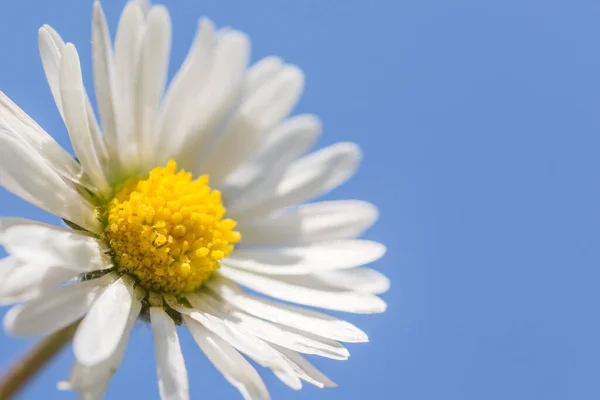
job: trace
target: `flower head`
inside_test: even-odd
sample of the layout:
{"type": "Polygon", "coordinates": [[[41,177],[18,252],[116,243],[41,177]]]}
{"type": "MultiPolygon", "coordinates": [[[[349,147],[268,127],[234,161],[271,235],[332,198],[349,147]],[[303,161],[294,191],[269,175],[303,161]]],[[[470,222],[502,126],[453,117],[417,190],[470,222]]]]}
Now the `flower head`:
{"type": "Polygon", "coordinates": [[[62,389],[74,389],[91,398],[100,398],[122,358],[133,325],[138,318],[149,319],[154,334],[160,396],[164,399],[188,399],[187,371],[175,328],[185,324],[204,353],[246,399],[269,399],[269,395],[259,375],[243,355],[272,370],[286,385],[299,390],[302,380],[321,387],[334,384],[299,354],[314,354],[335,359],[346,359],[350,353],[338,342],[365,342],[367,335],[350,323],[316,312],[246,293],[243,286],[273,298],[306,306],[358,313],[383,312],[386,304],[376,296],[389,288],[388,279],[365,265],[379,259],[386,249],[379,243],[356,239],[377,220],[377,210],[371,204],[355,200],[304,203],[345,182],[356,170],[361,155],[356,144],[340,143],[306,155],[321,130],[319,120],[310,114],[288,118],[303,89],[303,75],[300,69],[271,56],[248,68],[249,42],[245,34],[231,29],[217,30],[211,21],[203,18],[188,56],[165,92],[171,36],[170,16],[164,7],[132,0],[123,11],[113,46],[100,3],[94,3],[92,30],[93,70],[100,122],[96,118],[84,86],[77,50],[48,25],[39,29],[39,51],[50,88],[69,133],[76,158],[71,156],[4,94],[0,93],[0,186],[66,221],[68,229],[15,218],[0,218],[0,241],[9,255],[0,261],[0,302],[21,303],[6,314],[5,329],[18,336],[52,332],[81,320],[73,340],[76,362],[68,381],[60,383],[62,389]]]}

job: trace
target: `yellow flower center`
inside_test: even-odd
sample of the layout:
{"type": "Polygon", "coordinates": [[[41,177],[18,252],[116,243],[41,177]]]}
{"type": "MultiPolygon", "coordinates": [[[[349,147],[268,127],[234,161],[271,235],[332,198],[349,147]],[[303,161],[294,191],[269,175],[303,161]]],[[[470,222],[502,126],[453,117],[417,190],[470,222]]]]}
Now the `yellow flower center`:
{"type": "Polygon", "coordinates": [[[151,291],[177,294],[193,291],[201,286],[220,265],[219,261],[233,250],[233,244],[240,240],[240,234],[233,230],[237,223],[231,219],[224,219],[225,209],[221,201],[221,193],[208,187],[208,176],[202,176],[195,180],[185,171],[176,172],[176,162],[172,160],[164,167],[154,168],[146,179],[127,181],[106,207],[107,222],[105,236],[111,248],[117,269],[138,279],[142,286],[151,291]]]}

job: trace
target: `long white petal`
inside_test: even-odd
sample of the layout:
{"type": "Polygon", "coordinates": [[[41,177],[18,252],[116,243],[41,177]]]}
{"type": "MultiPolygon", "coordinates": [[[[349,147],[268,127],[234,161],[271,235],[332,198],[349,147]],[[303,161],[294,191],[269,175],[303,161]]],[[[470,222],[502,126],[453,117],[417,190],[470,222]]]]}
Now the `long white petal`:
{"type": "Polygon", "coordinates": [[[292,366],[282,354],[276,351],[266,342],[252,334],[242,327],[226,321],[227,316],[221,307],[215,307],[211,297],[200,293],[187,296],[188,301],[198,310],[215,319],[223,324],[226,331],[231,332],[231,336],[226,335],[221,337],[227,340],[232,339],[231,344],[239,350],[243,352],[260,364],[271,369],[276,376],[284,383],[294,390],[299,390],[302,386],[300,379],[295,373],[292,366]],[[249,351],[255,353],[253,356],[249,351]]]}
{"type": "Polygon", "coordinates": [[[159,390],[161,400],[184,400],[189,399],[188,378],[185,364],[174,322],[162,308],[158,307],[150,307],[150,315],[155,347],[159,390]]]}
{"type": "Polygon", "coordinates": [[[244,353],[262,366],[270,368],[277,377],[284,383],[294,390],[299,390],[302,386],[299,375],[295,369],[292,362],[280,352],[276,350],[269,344],[254,336],[243,328],[225,321],[225,315],[221,312],[209,305],[210,301],[205,296],[192,294],[187,296],[187,300],[194,306],[194,310],[178,305],[175,299],[173,298],[167,300],[172,308],[190,317],[208,328],[240,351],[244,353]]]}
{"type": "Polygon", "coordinates": [[[344,360],[348,358],[349,352],[340,344],[332,340],[322,338],[291,328],[277,325],[237,310],[229,310],[224,306],[219,306],[220,299],[218,300],[209,296],[201,297],[225,315],[227,321],[240,327],[259,338],[302,353],[313,354],[333,359],[344,360]]]}
{"type": "MultiPolygon", "coordinates": [[[[7,97],[4,93],[0,92],[0,126],[6,134],[10,135],[30,146],[45,163],[63,177],[71,181],[87,186],[89,183],[84,175],[82,166],[29,116],[7,97]]],[[[53,46],[52,43],[47,46],[53,46]]]]}
{"type": "Polygon", "coordinates": [[[142,11],[143,11],[144,15],[147,15],[152,5],[152,0],[129,0],[129,2],[138,4],[142,11]]]}
{"type": "Polygon", "coordinates": [[[116,144],[117,126],[115,112],[113,102],[113,71],[114,63],[112,49],[112,45],[106,19],[103,11],[100,2],[97,0],[94,3],[94,7],[92,29],[92,55],[95,91],[97,98],[98,108],[102,123],[103,130],[107,145],[112,152],[116,151],[117,142],[116,144]]]}
{"type": "MultiPolygon", "coordinates": [[[[103,397],[108,386],[108,380],[100,380],[97,384],[78,391],[78,400],[102,400],[103,397]]],[[[57,388],[60,390],[77,390],[72,386],[71,382],[61,381],[57,383],[57,388]]],[[[78,369],[81,366],[78,364],[76,362],[72,370],[72,375],[79,374],[78,369]]]]}
{"type": "Polygon", "coordinates": [[[286,65],[270,78],[260,85],[255,91],[248,95],[244,103],[240,109],[240,114],[245,114],[252,117],[255,123],[260,126],[263,130],[267,131],[273,128],[288,116],[298,101],[302,93],[304,85],[304,74],[297,66],[291,65],[286,65]]]}
{"type": "MultiPolygon", "coordinates": [[[[49,85],[61,117],[65,120],[65,116],[60,85],[60,74],[62,59],[62,54],[66,46],[65,42],[55,30],[48,25],[44,25],[39,31],[38,38],[41,59],[47,79],[49,85]]],[[[106,145],[87,93],[84,93],[86,111],[85,118],[89,127],[90,133],[90,139],[95,153],[103,165],[108,161],[108,155],[106,145]]],[[[75,177],[64,175],[68,179],[86,186],[90,186],[87,175],[80,181],[75,177]]]]}
{"type": "Polygon", "coordinates": [[[390,280],[384,275],[377,271],[370,268],[355,268],[346,270],[324,272],[312,275],[317,279],[333,286],[366,293],[378,294],[385,293],[390,287],[390,280]]]}
{"type": "Polygon", "coordinates": [[[243,101],[226,130],[220,137],[202,164],[203,172],[210,176],[212,184],[218,187],[224,182],[228,175],[252,156],[257,153],[266,137],[281,120],[287,116],[299,98],[303,84],[303,75],[301,70],[294,66],[286,66],[271,79],[243,101]]]}
{"type": "Polygon", "coordinates": [[[185,115],[181,118],[191,121],[178,147],[179,154],[175,158],[181,168],[198,175],[202,173],[201,162],[203,153],[209,152],[211,142],[220,131],[222,125],[235,105],[241,90],[243,75],[249,60],[249,40],[245,34],[237,31],[227,31],[220,36],[216,42],[213,54],[211,66],[206,87],[202,90],[192,102],[186,111],[190,115],[185,115]]]}
{"type": "Polygon", "coordinates": [[[136,298],[134,298],[125,329],[120,341],[112,355],[103,362],[90,367],[87,367],[77,362],[73,366],[68,382],[59,382],[59,389],[64,390],[78,390],[81,399],[101,399],[105,391],[109,381],[118,368],[123,358],[128,341],[133,327],[139,315],[142,305],[140,299],[143,295],[140,293],[136,293],[136,298]]]}
{"type": "Polygon", "coordinates": [[[60,67],[60,76],[59,76],[61,96],[65,121],[75,153],[94,184],[101,191],[106,193],[110,190],[96,146],[89,123],[86,92],[83,83],[79,57],[77,51],[73,45],[68,43],[63,50],[60,67]]]}
{"type": "Polygon", "coordinates": [[[178,304],[176,300],[167,297],[166,300],[170,307],[184,315],[187,315],[195,320],[217,335],[225,340],[243,353],[254,359],[260,364],[267,367],[275,367],[281,364],[281,359],[275,354],[269,351],[268,346],[262,341],[249,334],[243,335],[238,335],[239,331],[229,329],[222,318],[213,315],[210,308],[192,295],[188,298],[194,308],[188,308],[178,304]]]}
{"type": "Polygon", "coordinates": [[[224,376],[230,383],[240,391],[245,400],[269,400],[270,398],[267,388],[259,375],[252,365],[232,346],[220,337],[204,327],[198,322],[185,314],[183,317],[188,328],[201,349],[213,364],[224,376]]]}
{"type": "Polygon", "coordinates": [[[271,188],[278,183],[286,169],[291,163],[301,156],[313,145],[321,131],[321,124],[318,118],[312,115],[299,115],[282,122],[272,133],[261,151],[256,158],[243,165],[227,177],[226,181],[221,188],[224,197],[228,202],[229,207],[242,208],[244,204],[251,204],[256,197],[260,197],[265,189],[271,188]]]}
{"type": "Polygon", "coordinates": [[[273,370],[274,375],[290,388],[294,390],[300,390],[302,387],[302,383],[298,375],[290,364],[289,369],[285,370],[273,370]]]}
{"type": "Polygon", "coordinates": [[[263,319],[311,333],[327,338],[348,342],[365,342],[369,339],[364,332],[350,323],[325,314],[303,308],[280,303],[246,293],[235,283],[218,276],[206,283],[209,288],[226,302],[248,313],[263,319]]]}
{"type": "Polygon", "coordinates": [[[45,25],[38,30],[38,43],[41,59],[47,80],[52,94],[60,114],[64,118],[61,96],[60,91],[59,77],[61,53],[65,45],[64,41],[60,37],[49,25],[45,25]]]}
{"type": "MultiPolygon", "coordinates": [[[[287,384],[288,381],[292,382],[296,380],[303,380],[322,388],[323,387],[321,383],[315,380],[309,375],[298,365],[280,351],[275,344],[270,344],[271,347],[285,358],[290,366],[292,370],[283,372],[275,371],[275,375],[283,382],[287,384]]],[[[302,387],[301,383],[299,387],[292,387],[297,390],[302,387]]]]}
{"type": "Polygon", "coordinates": [[[11,256],[6,256],[8,257],[0,258],[0,282],[4,281],[6,277],[12,273],[15,269],[21,267],[24,262],[15,257],[11,256]]]}
{"type": "Polygon", "coordinates": [[[57,31],[53,29],[50,25],[45,24],[43,27],[51,36],[54,43],[61,52],[63,46],[64,48],[65,44],[65,43],[61,36],[59,35],[57,31]]]}
{"type": "Polygon", "coordinates": [[[384,301],[374,295],[338,289],[312,279],[308,276],[285,276],[269,277],[231,268],[222,268],[219,273],[253,290],[278,299],[304,305],[354,313],[379,313],[385,311],[386,305],[384,301]]]}
{"type": "Polygon", "coordinates": [[[246,94],[250,94],[254,92],[258,89],[273,76],[283,68],[283,61],[278,57],[270,56],[262,59],[257,62],[248,69],[245,79],[243,92],[246,94]]]}
{"type": "Polygon", "coordinates": [[[283,245],[307,244],[331,240],[348,239],[353,239],[358,237],[374,224],[378,217],[378,212],[376,207],[370,203],[356,200],[346,200],[342,201],[328,201],[301,205],[282,214],[277,214],[270,218],[260,218],[250,221],[238,221],[237,230],[242,234],[243,244],[266,245],[276,246],[283,245]]]}
{"type": "Polygon", "coordinates": [[[158,131],[157,136],[160,147],[155,155],[158,165],[164,165],[179,147],[190,121],[185,117],[190,117],[186,111],[191,107],[195,107],[194,102],[197,96],[204,88],[208,84],[209,72],[212,64],[214,44],[214,24],[206,18],[200,18],[198,30],[192,46],[184,62],[170,84],[160,111],[159,120],[157,124],[158,131]]]}
{"type": "Polygon", "coordinates": [[[303,374],[302,378],[315,385],[322,388],[325,387],[334,387],[338,386],[303,357],[294,351],[273,344],[273,347],[287,357],[303,374]]]}
{"type": "Polygon", "coordinates": [[[383,256],[386,249],[381,243],[363,240],[343,240],[329,242],[317,243],[307,246],[275,248],[246,248],[236,249],[231,256],[223,260],[222,264],[234,267],[265,274],[298,275],[307,274],[313,272],[319,272],[353,268],[367,264],[377,260],[383,256]]]}
{"type": "Polygon", "coordinates": [[[66,232],[74,234],[79,236],[86,237],[90,237],[94,236],[85,231],[74,230],[70,228],[56,226],[48,224],[33,220],[29,220],[24,218],[12,217],[0,217],[0,245],[2,242],[2,237],[5,232],[10,228],[19,226],[26,227],[41,227],[55,230],[58,232],[66,232]]]}
{"type": "Polygon", "coordinates": [[[123,276],[104,290],[98,297],[83,320],[74,337],[73,348],[77,361],[85,366],[92,366],[104,362],[114,353],[125,332],[129,316],[134,303],[135,295],[134,290],[130,282],[125,282],[123,276]]]}
{"type": "Polygon", "coordinates": [[[103,168],[103,176],[108,177],[111,171],[112,164],[108,162],[113,160],[110,158],[107,146],[101,129],[87,93],[85,93],[86,105],[87,121],[91,137],[92,146],[97,157],[99,165],[103,168]]]}
{"type": "Polygon", "coordinates": [[[0,176],[0,185],[9,191],[40,208],[72,222],[90,231],[97,233],[101,231],[101,226],[98,220],[94,217],[93,206],[86,201],[51,168],[45,164],[38,154],[22,142],[0,131],[0,176]]]}
{"type": "Polygon", "coordinates": [[[37,297],[51,289],[76,276],[78,274],[71,269],[49,266],[45,264],[28,263],[12,256],[0,260],[0,304],[12,304],[28,300],[37,297]]]}
{"type": "Polygon", "coordinates": [[[4,329],[13,335],[22,337],[45,333],[50,333],[66,326],[83,317],[90,307],[98,292],[98,288],[108,284],[114,277],[110,275],[101,278],[57,288],[44,294],[40,297],[11,309],[7,314],[4,320],[4,329]]]}
{"type": "MultiPolygon", "coordinates": [[[[201,298],[193,294],[185,296],[194,308],[192,309],[181,306],[173,299],[167,297],[167,302],[172,308],[181,313],[189,316],[228,342],[238,350],[254,360],[261,365],[272,369],[275,371],[282,371],[291,372],[291,369],[286,360],[266,343],[243,329],[234,325],[230,325],[225,322],[222,313],[214,309],[201,298]]],[[[292,386],[298,385],[300,380],[293,382],[292,386]]]]}
{"type": "Polygon", "coordinates": [[[37,264],[71,269],[77,272],[82,272],[105,269],[110,266],[110,259],[97,239],[74,232],[43,225],[17,225],[3,230],[4,223],[0,219],[0,242],[5,248],[8,253],[24,261],[37,264]]]}
{"type": "Polygon", "coordinates": [[[135,170],[139,161],[139,152],[137,144],[134,139],[134,103],[137,75],[144,29],[144,13],[138,1],[129,1],[125,7],[121,15],[115,39],[114,98],[114,108],[117,120],[117,147],[122,166],[130,170],[135,170]]]}
{"type": "Polygon", "coordinates": [[[148,13],[145,32],[143,40],[137,78],[137,86],[134,109],[136,121],[135,127],[136,139],[140,153],[140,160],[145,164],[142,168],[143,173],[152,168],[153,157],[156,153],[156,148],[161,145],[157,140],[155,126],[161,99],[165,87],[171,43],[171,23],[168,11],[164,6],[153,6],[148,13]]]}
{"type": "Polygon", "coordinates": [[[341,184],[351,177],[357,169],[361,156],[358,146],[351,143],[337,143],[307,156],[297,161],[288,168],[278,184],[270,190],[266,190],[261,197],[255,200],[254,204],[246,204],[236,207],[229,206],[229,214],[233,219],[239,216],[254,217],[265,214],[284,207],[303,202],[317,196],[325,193],[341,184]]]}

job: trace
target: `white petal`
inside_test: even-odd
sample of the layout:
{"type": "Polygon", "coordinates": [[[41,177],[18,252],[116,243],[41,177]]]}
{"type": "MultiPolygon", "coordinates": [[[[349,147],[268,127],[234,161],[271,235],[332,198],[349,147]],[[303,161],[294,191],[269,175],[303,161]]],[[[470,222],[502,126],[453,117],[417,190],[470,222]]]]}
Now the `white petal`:
{"type": "MultiPolygon", "coordinates": [[[[48,83],[61,116],[65,120],[65,116],[60,85],[60,73],[62,58],[62,54],[66,45],[58,33],[48,25],[44,25],[39,31],[38,38],[40,53],[48,83]]],[[[99,160],[104,164],[108,158],[108,155],[105,143],[88,96],[85,92],[86,117],[90,132],[92,144],[99,160]]],[[[64,175],[67,179],[72,180],[85,186],[89,186],[88,177],[83,177],[81,182],[75,177],[64,175]]]]}
{"type": "Polygon", "coordinates": [[[262,341],[249,334],[243,335],[239,334],[240,330],[234,330],[228,327],[223,319],[214,313],[215,312],[194,295],[189,295],[188,299],[194,308],[188,308],[179,304],[173,299],[167,297],[166,300],[170,307],[183,314],[189,316],[226,341],[243,353],[254,359],[261,365],[268,367],[275,367],[281,364],[281,358],[268,349],[268,346],[262,341]]]}
{"type": "Polygon", "coordinates": [[[325,193],[343,183],[353,175],[357,168],[361,157],[359,148],[353,143],[338,143],[311,154],[297,161],[286,170],[280,182],[270,190],[266,190],[260,198],[256,200],[254,204],[247,204],[236,207],[229,207],[229,214],[232,218],[237,219],[244,216],[248,218],[269,213],[277,209],[304,202],[309,199],[325,193]]]}
{"type": "Polygon", "coordinates": [[[179,149],[184,133],[188,127],[187,110],[191,107],[195,106],[194,102],[197,96],[208,83],[209,73],[212,63],[215,37],[214,36],[214,25],[210,20],[203,18],[199,20],[199,27],[193,44],[184,62],[173,79],[166,94],[159,118],[158,127],[158,141],[161,145],[155,155],[158,165],[164,165],[173,155],[174,151],[179,149]]]}
{"type": "Polygon", "coordinates": [[[70,269],[49,266],[43,264],[27,263],[15,257],[8,257],[0,260],[0,304],[10,304],[28,300],[36,297],[42,294],[68,280],[76,276],[76,272],[70,269]]]}
{"type": "Polygon", "coordinates": [[[30,146],[43,161],[63,177],[71,181],[79,183],[85,186],[88,183],[83,174],[83,170],[80,164],[32,119],[5,95],[4,93],[0,92],[0,125],[8,134],[30,146]]]}
{"type": "Polygon", "coordinates": [[[260,218],[250,221],[243,221],[238,224],[237,229],[242,235],[244,245],[250,244],[275,246],[279,245],[306,244],[331,240],[352,239],[360,236],[366,230],[374,224],[378,217],[378,212],[376,207],[370,203],[356,200],[348,200],[344,201],[331,201],[300,205],[296,208],[282,214],[275,215],[270,218],[260,218]]]}
{"type": "Polygon", "coordinates": [[[229,340],[228,337],[234,340],[229,342],[239,350],[245,353],[260,364],[271,369],[276,376],[292,389],[299,390],[302,386],[300,379],[295,373],[292,366],[285,357],[275,350],[267,343],[254,335],[250,332],[242,327],[227,320],[227,311],[223,307],[215,306],[215,299],[202,293],[187,296],[188,301],[198,310],[202,310],[213,318],[224,322],[225,330],[231,332],[232,336],[222,336],[225,340],[229,340]],[[258,356],[251,353],[247,353],[245,349],[250,349],[251,352],[258,353],[258,356]]]}
{"type": "Polygon", "coordinates": [[[92,30],[92,55],[95,90],[97,98],[98,108],[102,123],[104,134],[107,144],[113,153],[116,149],[116,137],[117,131],[116,118],[113,103],[113,68],[114,64],[112,50],[112,45],[106,19],[103,11],[100,2],[96,0],[94,3],[94,8],[92,30]]]}
{"type": "Polygon", "coordinates": [[[390,280],[384,275],[377,271],[370,268],[355,268],[347,270],[318,273],[314,277],[321,281],[333,286],[366,293],[378,294],[385,293],[390,288],[390,280]]]}
{"type": "MultiPolygon", "coordinates": [[[[220,311],[225,314],[228,322],[233,323],[239,326],[250,333],[266,341],[306,354],[313,354],[333,359],[344,360],[348,358],[349,352],[340,344],[332,340],[317,337],[308,333],[299,331],[292,328],[280,326],[252,316],[243,312],[235,310],[225,311],[222,306],[220,311]]],[[[215,303],[218,301],[213,299],[215,303]]]]}
{"type": "Polygon", "coordinates": [[[245,400],[266,400],[270,399],[268,391],[258,373],[246,359],[234,348],[224,340],[187,315],[183,317],[189,330],[199,346],[213,364],[224,376],[230,383],[240,391],[245,400]]]}
{"type": "Polygon", "coordinates": [[[98,385],[91,389],[81,392],[80,392],[79,396],[79,400],[101,400],[105,392],[108,385],[108,381],[107,381],[98,385]]]}
{"type": "Polygon", "coordinates": [[[256,197],[261,196],[265,188],[270,188],[277,184],[288,166],[299,157],[303,155],[314,143],[321,131],[321,124],[318,118],[312,115],[299,115],[285,121],[275,128],[261,151],[255,159],[243,165],[227,177],[226,181],[221,189],[229,207],[240,208],[244,204],[251,204],[256,197]]]}
{"type": "Polygon", "coordinates": [[[283,120],[292,110],[301,96],[304,85],[304,74],[298,67],[291,65],[286,65],[270,78],[260,85],[255,91],[248,95],[239,112],[252,117],[255,123],[263,129],[267,131],[273,128],[283,120]]]}
{"type": "Polygon", "coordinates": [[[302,383],[294,370],[291,368],[288,370],[283,371],[281,370],[274,370],[273,372],[277,378],[281,380],[285,384],[289,387],[294,390],[300,390],[302,387],[302,383]]]}
{"type": "Polygon", "coordinates": [[[228,31],[220,36],[217,41],[213,52],[212,65],[210,70],[206,87],[200,92],[187,109],[187,114],[183,118],[191,121],[181,141],[179,151],[180,155],[175,158],[179,166],[197,175],[202,173],[201,165],[202,151],[208,152],[210,143],[219,130],[238,100],[244,72],[248,63],[249,55],[249,39],[243,33],[236,31],[228,31]]]}
{"type": "Polygon", "coordinates": [[[260,318],[315,334],[323,337],[346,342],[365,342],[369,339],[364,332],[355,326],[347,322],[328,315],[311,310],[279,303],[246,293],[235,283],[217,276],[205,284],[214,292],[220,296],[223,300],[244,311],[260,318]]]}
{"type": "Polygon", "coordinates": [[[98,292],[98,288],[109,283],[110,275],[109,276],[80,283],[75,283],[67,286],[54,289],[31,301],[13,308],[8,312],[4,320],[4,326],[6,331],[15,336],[29,336],[44,333],[50,333],[66,326],[82,318],[89,309],[98,292]]]}
{"type": "Polygon", "coordinates": [[[42,27],[51,35],[52,39],[59,50],[62,50],[62,47],[64,47],[65,43],[60,35],[50,26],[46,24],[42,27]]]}
{"type": "Polygon", "coordinates": [[[103,362],[90,367],[84,366],[76,362],[71,372],[68,382],[61,382],[59,388],[63,390],[77,390],[80,394],[80,398],[85,399],[101,399],[105,391],[109,381],[118,368],[123,358],[128,341],[133,327],[139,315],[142,305],[139,299],[141,295],[136,293],[128,318],[124,333],[114,352],[108,359],[103,362]]]}
{"type": "Polygon", "coordinates": [[[142,11],[143,11],[144,15],[147,15],[152,5],[152,0],[130,0],[128,1],[134,3],[138,4],[142,11]]]}
{"type": "Polygon", "coordinates": [[[94,151],[97,156],[99,165],[103,168],[103,175],[108,177],[110,164],[109,163],[109,154],[105,140],[99,124],[96,118],[95,113],[88,96],[86,92],[85,96],[86,103],[87,120],[90,132],[92,145],[94,151]]]}
{"type": "Polygon", "coordinates": [[[121,15],[115,39],[114,98],[114,108],[117,119],[117,138],[119,157],[123,166],[131,170],[137,168],[138,158],[139,153],[137,144],[134,140],[134,103],[137,75],[142,43],[144,23],[144,13],[138,1],[130,1],[125,7],[121,15]]]}
{"type": "Polygon", "coordinates": [[[19,226],[28,227],[41,227],[49,229],[53,229],[59,232],[66,232],[85,237],[92,237],[92,235],[84,231],[77,231],[70,228],[65,228],[43,223],[42,222],[15,217],[0,217],[0,245],[2,242],[2,237],[5,232],[10,228],[19,226]]]}
{"type": "Polygon", "coordinates": [[[286,66],[279,72],[243,101],[225,132],[219,137],[216,145],[212,148],[208,157],[203,163],[203,172],[209,175],[213,185],[220,186],[225,180],[229,174],[246,161],[258,151],[267,135],[281,120],[287,116],[299,98],[303,84],[303,75],[301,70],[294,66],[286,66]]]}
{"type": "Polygon", "coordinates": [[[373,295],[337,289],[325,284],[321,284],[308,276],[272,276],[268,277],[230,268],[222,268],[219,273],[253,290],[275,298],[300,304],[334,310],[356,313],[379,313],[385,311],[386,305],[381,299],[373,295]]]}
{"type": "Polygon", "coordinates": [[[185,364],[174,322],[162,308],[158,307],[150,307],[150,314],[155,346],[158,380],[159,389],[161,400],[184,400],[189,399],[188,378],[185,364]]]}
{"type": "Polygon", "coordinates": [[[61,54],[65,44],[56,31],[48,25],[44,25],[38,32],[38,43],[41,59],[50,89],[58,109],[64,120],[61,96],[60,92],[59,77],[61,54]]]}
{"type": "MultiPolygon", "coordinates": [[[[102,400],[103,397],[108,386],[108,380],[104,380],[93,386],[78,391],[78,400],[102,400]]],[[[64,391],[67,390],[77,390],[72,386],[71,382],[61,381],[57,383],[57,388],[64,391]]],[[[79,364],[76,363],[72,370],[72,375],[78,374],[77,369],[79,368],[79,364]]]]}
{"type": "Polygon", "coordinates": [[[243,92],[247,94],[252,93],[258,89],[274,75],[282,69],[283,65],[283,61],[278,57],[270,56],[262,59],[257,62],[248,69],[245,79],[243,92]]]}
{"type": "MultiPolygon", "coordinates": [[[[44,265],[71,269],[77,272],[83,272],[104,269],[111,266],[110,258],[104,254],[104,250],[97,239],[74,232],[41,225],[16,225],[4,230],[0,236],[0,242],[5,248],[8,253],[24,261],[44,265]]],[[[0,227],[4,224],[0,221],[0,227]]]]}
{"type": "Polygon", "coordinates": [[[222,313],[214,309],[201,297],[191,293],[191,295],[185,296],[194,308],[187,308],[180,305],[173,299],[167,297],[167,302],[172,308],[181,313],[189,316],[228,342],[238,350],[254,360],[261,365],[277,371],[291,371],[290,367],[285,359],[278,353],[271,348],[268,344],[241,328],[232,324],[227,324],[222,313]]]}
{"type": "Polygon", "coordinates": [[[132,285],[122,277],[104,290],[98,297],[76,332],[73,342],[73,348],[77,361],[85,366],[92,366],[104,362],[115,352],[126,330],[128,319],[134,303],[135,295],[132,285]]]}
{"type": "Polygon", "coordinates": [[[286,349],[280,346],[273,345],[273,347],[287,357],[296,367],[296,368],[302,372],[302,378],[311,383],[319,387],[334,387],[338,386],[303,357],[294,351],[286,349]]]}
{"type": "MultiPolygon", "coordinates": [[[[277,345],[271,344],[270,346],[285,358],[288,362],[292,369],[289,373],[281,373],[275,372],[278,378],[287,384],[286,382],[292,379],[300,379],[306,381],[319,387],[323,387],[321,383],[315,380],[309,375],[302,368],[287,357],[280,351],[279,352],[277,345]]],[[[301,384],[299,387],[292,387],[297,390],[301,388],[301,384]]]]}
{"type": "Polygon", "coordinates": [[[62,54],[59,77],[62,103],[65,121],[74,151],[82,165],[96,187],[104,193],[110,191],[103,169],[90,126],[88,117],[87,96],[83,84],[79,56],[74,46],[69,43],[64,48],[62,54]]]}
{"type": "Polygon", "coordinates": [[[137,88],[135,100],[136,138],[140,153],[140,159],[146,164],[142,167],[144,172],[153,167],[152,163],[156,148],[161,145],[157,141],[158,137],[154,134],[155,125],[161,99],[166,83],[171,41],[171,23],[168,11],[164,6],[153,6],[147,14],[146,29],[142,42],[141,55],[137,78],[137,88]]]}
{"type": "Polygon", "coordinates": [[[15,269],[21,267],[24,262],[15,257],[8,256],[0,259],[0,282],[3,282],[7,276],[11,274],[15,269]]]}
{"type": "Polygon", "coordinates": [[[385,246],[379,243],[365,240],[343,240],[341,241],[323,242],[301,247],[277,248],[246,248],[236,249],[230,256],[223,260],[222,264],[242,269],[266,274],[299,275],[315,272],[319,272],[353,268],[367,264],[377,260],[385,254],[385,246]]]}
{"type": "Polygon", "coordinates": [[[86,201],[51,168],[45,164],[38,154],[25,144],[12,137],[0,132],[0,185],[9,191],[40,208],[72,222],[90,231],[98,233],[102,230],[99,221],[94,217],[93,206],[86,201]]]}

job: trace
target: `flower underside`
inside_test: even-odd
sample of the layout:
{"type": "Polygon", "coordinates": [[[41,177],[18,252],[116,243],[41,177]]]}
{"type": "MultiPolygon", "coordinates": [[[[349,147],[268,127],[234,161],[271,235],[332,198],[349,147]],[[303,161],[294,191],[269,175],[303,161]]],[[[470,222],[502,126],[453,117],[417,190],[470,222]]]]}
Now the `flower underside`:
{"type": "Polygon", "coordinates": [[[172,160],[164,167],[154,168],[146,179],[133,179],[126,182],[107,205],[104,211],[107,223],[104,235],[110,247],[117,270],[135,277],[145,289],[155,292],[177,294],[194,291],[202,285],[220,265],[219,261],[230,253],[242,236],[235,230],[235,220],[224,218],[225,210],[221,200],[221,193],[208,187],[208,176],[202,176],[193,181],[190,173],[177,170],[176,162],[172,160]]]}

